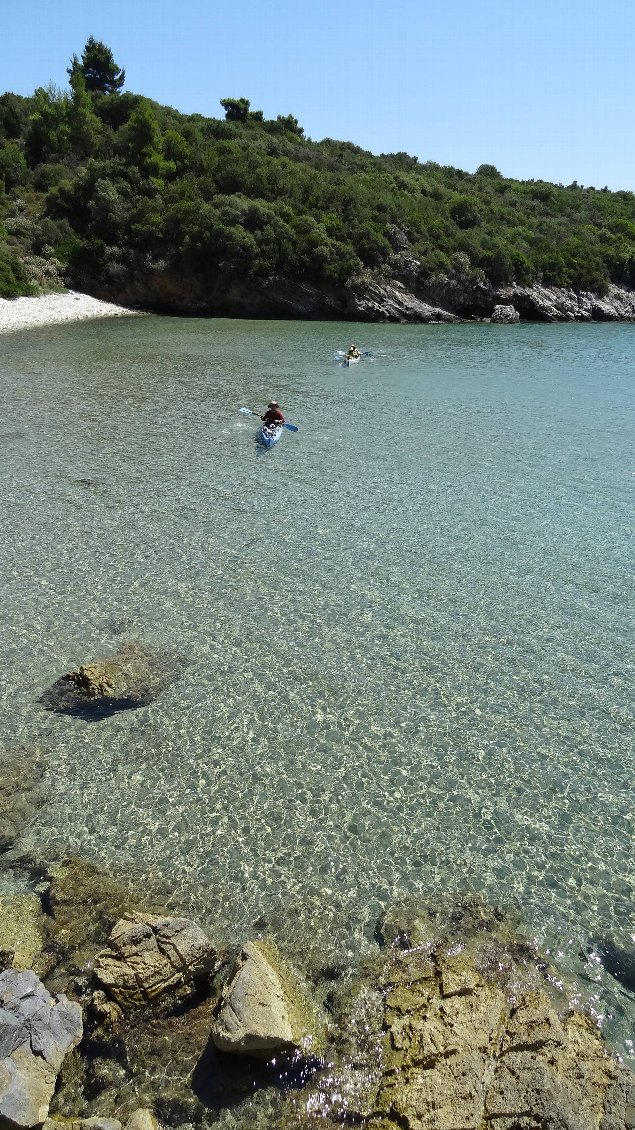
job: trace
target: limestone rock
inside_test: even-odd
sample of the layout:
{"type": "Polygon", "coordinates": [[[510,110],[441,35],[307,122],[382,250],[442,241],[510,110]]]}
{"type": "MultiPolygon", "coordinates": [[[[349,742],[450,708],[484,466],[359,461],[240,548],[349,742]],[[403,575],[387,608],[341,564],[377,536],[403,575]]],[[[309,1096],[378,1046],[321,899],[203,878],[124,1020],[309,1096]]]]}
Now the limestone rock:
{"type": "Polygon", "coordinates": [[[400,282],[396,280],[378,280],[368,275],[361,275],[349,286],[345,315],[356,320],[407,323],[451,322],[456,320],[454,315],[438,307],[433,306],[417,297],[400,282]]]}
{"type": "Polygon", "coordinates": [[[324,1040],[324,1030],[307,990],[284,964],[272,945],[261,942],[250,942],[243,947],[224,990],[219,1012],[211,1033],[213,1042],[219,1050],[268,1059],[279,1053],[319,1054],[324,1040]]]}
{"type": "Polygon", "coordinates": [[[513,305],[496,305],[491,316],[491,321],[495,323],[506,324],[516,323],[520,321],[520,315],[513,305]]]}
{"type": "Polygon", "coordinates": [[[192,991],[197,981],[212,973],[216,966],[216,954],[208,939],[198,925],[185,919],[164,917],[147,914],[128,914],[116,924],[110,936],[110,948],[99,953],[95,961],[95,974],[109,995],[123,1007],[132,1007],[150,1003],[167,992],[192,991]]]}
{"type": "Polygon", "coordinates": [[[61,994],[53,999],[34,973],[9,970],[0,975],[0,1125],[16,1128],[26,1128],[40,1125],[47,1117],[49,1104],[54,1092],[56,1079],[66,1054],[80,1042],[83,1032],[81,1007],[61,994]]]}
{"type": "Polygon", "coordinates": [[[0,961],[3,966],[9,966],[22,971],[33,968],[40,958],[44,942],[42,926],[42,911],[39,897],[34,894],[19,894],[8,897],[0,897],[0,961]]]}
{"type": "Polygon", "coordinates": [[[105,717],[116,711],[148,705],[172,681],[176,673],[175,662],[148,645],[134,640],[121,645],[114,655],[85,664],[60,677],[40,698],[40,703],[47,709],[58,713],[73,714],[89,718],[105,717]]]}
{"type": "Polygon", "coordinates": [[[410,921],[402,908],[386,916],[381,929],[393,947],[368,964],[361,980],[344,996],[336,1015],[335,1038],[328,1055],[329,1069],[311,1086],[303,1104],[307,1117],[303,1127],[318,1113],[325,1130],[345,1121],[376,1126],[380,1130],[538,1130],[630,1130],[634,1124],[635,1077],[608,1054],[593,1023],[572,1009],[545,974],[542,959],[532,963],[522,937],[513,938],[507,921],[480,913],[477,905],[461,909],[451,942],[438,914],[421,909],[410,921]],[[419,944],[414,948],[402,948],[415,936],[419,944]],[[433,925],[444,941],[433,940],[433,925]],[[461,933],[457,927],[463,919],[468,929],[461,933]]]}
{"type": "Polygon", "coordinates": [[[126,1123],[126,1130],[158,1130],[158,1122],[153,1112],[148,1108],[139,1108],[133,1111],[126,1123]]]}

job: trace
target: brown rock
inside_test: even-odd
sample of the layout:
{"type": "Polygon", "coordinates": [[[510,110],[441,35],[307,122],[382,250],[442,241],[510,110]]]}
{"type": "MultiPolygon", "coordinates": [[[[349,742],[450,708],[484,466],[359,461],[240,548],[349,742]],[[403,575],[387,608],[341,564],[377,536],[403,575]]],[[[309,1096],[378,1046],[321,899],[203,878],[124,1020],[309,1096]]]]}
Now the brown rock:
{"type": "Polygon", "coordinates": [[[146,914],[128,914],[116,924],[110,936],[110,948],[98,954],[95,960],[95,975],[111,997],[124,1008],[151,1003],[163,994],[182,990],[192,992],[197,982],[216,969],[216,954],[205,934],[196,924],[187,920],[146,914]]]}

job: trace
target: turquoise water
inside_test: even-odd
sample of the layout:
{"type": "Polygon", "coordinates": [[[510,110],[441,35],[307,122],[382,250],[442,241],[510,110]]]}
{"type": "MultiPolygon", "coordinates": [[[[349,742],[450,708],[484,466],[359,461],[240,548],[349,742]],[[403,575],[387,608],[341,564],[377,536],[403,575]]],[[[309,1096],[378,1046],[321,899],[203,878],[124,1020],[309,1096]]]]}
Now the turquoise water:
{"type": "Polygon", "coordinates": [[[354,327],[355,341],[374,356],[349,370],[336,364],[334,351],[350,342],[350,325],[152,318],[83,323],[3,337],[0,548],[3,687],[0,702],[2,745],[37,744],[48,756],[49,798],[19,845],[48,858],[73,852],[161,883],[172,905],[197,914],[218,940],[242,938],[256,921],[356,953],[370,945],[376,916],[395,895],[471,890],[518,909],[532,934],[569,971],[616,1046],[631,1052],[632,997],[579,953],[593,934],[625,939],[633,928],[633,547],[632,542],[634,325],[354,327]],[[36,701],[42,691],[71,666],[112,652],[127,638],[175,650],[185,659],[180,678],[150,706],[95,723],[47,714],[36,701]],[[254,443],[255,421],[237,412],[242,405],[261,409],[273,395],[300,430],[263,455],[254,443]]]}

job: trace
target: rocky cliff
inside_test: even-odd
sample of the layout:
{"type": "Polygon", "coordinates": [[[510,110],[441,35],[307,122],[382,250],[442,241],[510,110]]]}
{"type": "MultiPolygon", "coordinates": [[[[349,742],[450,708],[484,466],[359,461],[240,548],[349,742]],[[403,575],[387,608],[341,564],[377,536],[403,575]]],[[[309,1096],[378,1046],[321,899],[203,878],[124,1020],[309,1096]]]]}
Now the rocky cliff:
{"type": "MultiPolygon", "coordinates": [[[[228,279],[216,274],[183,275],[162,264],[139,264],[121,278],[97,285],[86,278],[73,282],[98,298],[169,315],[325,320],[360,322],[424,323],[491,319],[497,306],[512,307],[522,321],[552,322],[635,321],[635,292],[611,285],[605,295],[537,285],[531,286],[510,285],[498,287],[484,281],[452,278],[438,279],[424,285],[417,281],[414,263],[394,262],[394,273],[366,271],[352,279],[343,287],[330,287],[284,276],[275,276],[265,281],[228,279]]],[[[505,321],[517,321],[513,314],[505,321]]]]}

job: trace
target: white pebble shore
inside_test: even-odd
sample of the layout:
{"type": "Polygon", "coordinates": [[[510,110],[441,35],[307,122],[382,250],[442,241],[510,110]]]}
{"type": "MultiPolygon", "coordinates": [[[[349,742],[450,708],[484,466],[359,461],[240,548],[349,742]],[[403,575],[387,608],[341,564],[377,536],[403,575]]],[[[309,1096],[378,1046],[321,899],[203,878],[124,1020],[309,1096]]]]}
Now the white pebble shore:
{"type": "Polygon", "coordinates": [[[129,309],[73,291],[66,291],[59,293],[52,293],[34,297],[20,297],[13,299],[0,299],[0,334],[41,326],[96,318],[130,316],[137,315],[141,312],[129,309]]]}

